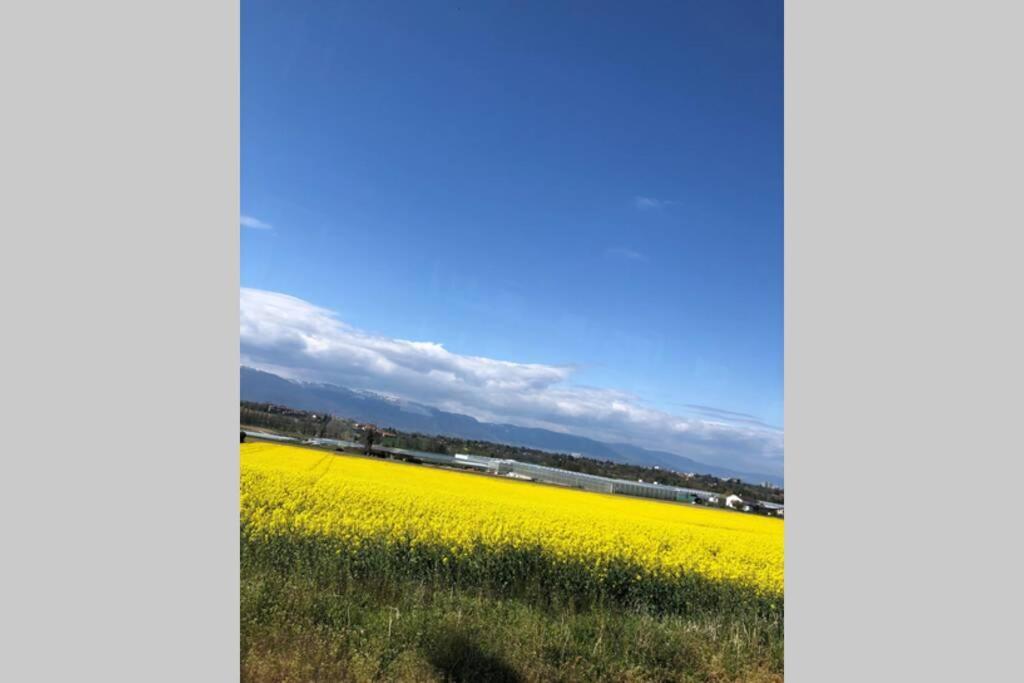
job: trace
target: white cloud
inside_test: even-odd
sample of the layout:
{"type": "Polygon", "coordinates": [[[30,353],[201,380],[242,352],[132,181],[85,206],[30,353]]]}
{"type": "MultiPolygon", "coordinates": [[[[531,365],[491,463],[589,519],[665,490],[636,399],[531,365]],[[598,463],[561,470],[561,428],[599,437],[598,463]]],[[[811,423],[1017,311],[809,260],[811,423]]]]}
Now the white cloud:
{"type": "Polygon", "coordinates": [[[616,258],[632,261],[643,262],[647,261],[647,257],[643,254],[632,249],[621,247],[614,247],[606,249],[605,253],[607,257],[616,258]]]}
{"type": "Polygon", "coordinates": [[[614,389],[580,386],[571,382],[572,366],[516,362],[452,353],[439,343],[396,339],[366,333],[344,323],[331,311],[282,293],[242,288],[240,295],[240,330],[242,364],[291,378],[381,392],[489,421],[544,428],[673,452],[723,467],[782,475],[782,431],[748,420],[730,421],[722,414],[681,416],[646,407],[637,397],[614,389]]]}
{"type": "Polygon", "coordinates": [[[662,200],[649,197],[638,196],[634,198],[635,207],[641,210],[656,210],[665,208],[668,206],[673,204],[674,202],[670,200],[662,200]]]}
{"type": "Polygon", "coordinates": [[[267,223],[253,217],[245,215],[240,215],[240,225],[243,227],[264,230],[269,230],[273,228],[273,226],[267,223]]]}

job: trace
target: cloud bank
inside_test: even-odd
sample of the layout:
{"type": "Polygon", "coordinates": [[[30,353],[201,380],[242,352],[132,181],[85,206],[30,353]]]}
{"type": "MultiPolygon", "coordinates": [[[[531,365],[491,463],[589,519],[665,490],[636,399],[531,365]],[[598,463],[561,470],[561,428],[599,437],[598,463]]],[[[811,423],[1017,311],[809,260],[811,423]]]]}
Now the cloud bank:
{"type": "Polygon", "coordinates": [[[696,415],[677,415],[646,407],[638,397],[613,389],[582,386],[571,382],[574,367],[523,363],[452,353],[436,342],[394,339],[369,334],[345,324],[331,311],[288,295],[243,287],[240,297],[241,363],[292,379],[377,391],[487,421],[537,427],[667,451],[723,467],[782,476],[783,466],[783,432],[741,414],[701,406],[696,415]]]}

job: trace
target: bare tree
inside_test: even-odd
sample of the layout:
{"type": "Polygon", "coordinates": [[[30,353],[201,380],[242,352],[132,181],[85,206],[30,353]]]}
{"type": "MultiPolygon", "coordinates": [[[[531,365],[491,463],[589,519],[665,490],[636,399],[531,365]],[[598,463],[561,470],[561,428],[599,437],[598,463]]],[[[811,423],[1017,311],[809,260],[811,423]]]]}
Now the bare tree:
{"type": "Polygon", "coordinates": [[[316,431],[315,438],[322,438],[326,436],[327,427],[333,419],[330,414],[325,414],[315,418],[316,426],[316,431]]]}
{"type": "Polygon", "coordinates": [[[378,436],[378,433],[376,427],[372,425],[364,425],[364,433],[365,455],[372,455],[372,447],[378,436]]]}

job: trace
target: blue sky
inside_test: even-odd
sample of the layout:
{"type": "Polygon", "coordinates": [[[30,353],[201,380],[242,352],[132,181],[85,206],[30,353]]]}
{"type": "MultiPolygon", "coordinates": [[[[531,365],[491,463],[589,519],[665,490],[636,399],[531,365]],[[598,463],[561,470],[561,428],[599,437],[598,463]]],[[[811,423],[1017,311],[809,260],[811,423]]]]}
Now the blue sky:
{"type": "Polygon", "coordinates": [[[675,432],[649,433],[677,417],[688,425],[761,431],[771,437],[743,458],[724,448],[721,462],[781,474],[783,346],[783,174],[782,3],[747,2],[679,3],[248,3],[242,4],[241,159],[242,202],[241,281],[255,312],[310,325],[294,353],[273,356],[250,335],[269,333],[270,320],[252,321],[243,335],[243,359],[296,376],[357,380],[351,373],[331,374],[355,355],[384,352],[381,373],[360,379],[367,386],[492,418],[612,436],[562,419],[577,412],[575,398],[625,402],[617,435],[671,450],[675,432]],[[416,348],[436,360],[439,344],[460,383],[449,396],[418,381],[403,384],[388,363],[404,363],[416,348]],[[557,392],[528,410],[465,390],[465,381],[509,392],[557,392]],[[517,378],[511,384],[465,359],[504,361],[517,378]],[[260,292],[294,296],[296,310],[263,296],[260,292]],[[388,347],[386,339],[430,343],[421,347],[388,347]],[[559,368],[539,380],[522,369],[559,368]]]}

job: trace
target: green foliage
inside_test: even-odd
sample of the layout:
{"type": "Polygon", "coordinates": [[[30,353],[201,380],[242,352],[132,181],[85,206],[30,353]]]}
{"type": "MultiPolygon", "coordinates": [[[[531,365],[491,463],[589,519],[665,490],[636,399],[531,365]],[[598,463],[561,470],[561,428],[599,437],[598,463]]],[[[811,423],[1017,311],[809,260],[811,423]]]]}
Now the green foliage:
{"type": "Polygon", "coordinates": [[[783,661],[782,606],[764,613],[756,609],[720,609],[695,605],[680,612],[659,612],[609,596],[604,600],[575,595],[582,587],[568,584],[548,585],[531,558],[505,558],[504,562],[526,562],[512,571],[519,583],[501,578],[491,583],[466,566],[449,572],[423,557],[411,562],[399,552],[374,549],[360,557],[342,557],[334,547],[314,540],[249,538],[243,529],[241,544],[241,672],[243,681],[369,681],[374,680],[465,681],[782,681],[783,661]]]}
{"type": "Polygon", "coordinates": [[[354,422],[329,415],[320,414],[263,403],[254,403],[242,401],[240,408],[240,423],[244,426],[264,428],[283,434],[297,437],[316,438],[328,438],[352,441],[359,441],[362,437],[362,431],[356,428],[354,422]]]}
{"type": "Polygon", "coordinates": [[[694,575],[668,578],[655,575],[639,564],[621,561],[596,572],[588,563],[554,558],[540,548],[526,547],[497,551],[482,548],[457,556],[444,546],[432,547],[419,544],[366,540],[356,549],[342,541],[328,537],[253,535],[242,525],[242,565],[272,566],[283,571],[293,569],[325,581],[341,578],[353,579],[384,577],[422,580],[441,590],[471,586],[505,596],[524,598],[541,605],[560,604],[581,608],[603,605],[661,614],[729,614],[781,621],[784,601],[782,595],[759,592],[753,588],[694,575]]]}

